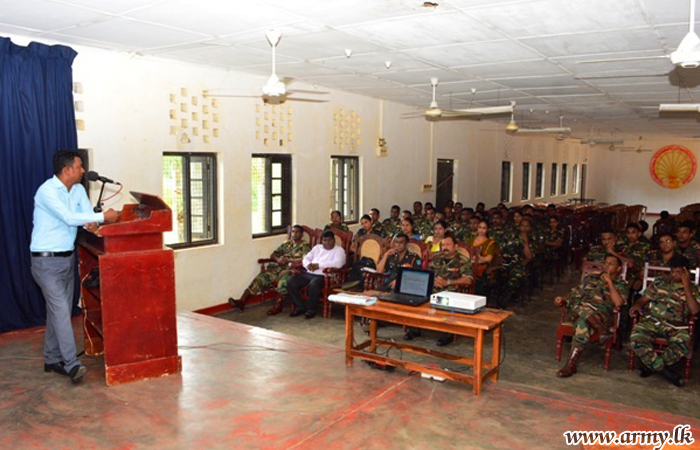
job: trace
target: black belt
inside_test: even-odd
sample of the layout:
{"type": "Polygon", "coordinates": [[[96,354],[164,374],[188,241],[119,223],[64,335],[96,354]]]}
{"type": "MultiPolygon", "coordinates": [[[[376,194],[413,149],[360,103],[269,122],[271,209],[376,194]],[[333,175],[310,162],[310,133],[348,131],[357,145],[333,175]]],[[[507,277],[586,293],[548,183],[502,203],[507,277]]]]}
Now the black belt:
{"type": "Polygon", "coordinates": [[[73,251],[64,251],[62,252],[31,252],[31,256],[34,257],[69,257],[73,255],[73,251]]]}

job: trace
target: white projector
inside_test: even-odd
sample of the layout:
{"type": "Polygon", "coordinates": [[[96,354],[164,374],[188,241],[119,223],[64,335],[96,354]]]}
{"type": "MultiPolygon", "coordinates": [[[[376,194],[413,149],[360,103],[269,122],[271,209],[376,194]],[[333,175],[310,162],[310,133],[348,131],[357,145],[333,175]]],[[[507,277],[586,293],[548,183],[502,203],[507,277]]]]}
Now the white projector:
{"type": "Polygon", "coordinates": [[[430,302],[433,308],[438,309],[473,314],[486,308],[486,297],[447,291],[442,291],[431,295],[430,302]]]}

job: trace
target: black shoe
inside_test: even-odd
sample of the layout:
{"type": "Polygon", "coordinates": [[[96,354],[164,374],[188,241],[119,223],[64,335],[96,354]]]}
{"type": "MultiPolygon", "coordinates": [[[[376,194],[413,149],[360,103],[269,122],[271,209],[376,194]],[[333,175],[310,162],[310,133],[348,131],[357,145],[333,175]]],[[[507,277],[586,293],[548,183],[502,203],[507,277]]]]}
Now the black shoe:
{"type": "Polygon", "coordinates": [[[296,317],[306,313],[306,310],[299,308],[300,309],[296,309],[289,314],[290,317],[296,317]]]}
{"type": "Polygon", "coordinates": [[[311,319],[315,317],[317,313],[314,311],[310,311],[310,310],[305,312],[305,319],[311,319]]]}
{"type": "Polygon", "coordinates": [[[646,378],[654,374],[654,371],[643,364],[641,364],[639,370],[639,374],[641,378],[646,378]]]}
{"type": "Polygon", "coordinates": [[[436,340],[436,344],[439,346],[446,346],[452,343],[453,341],[453,335],[451,334],[443,334],[436,340]]]}
{"type": "Polygon", "coordinates": [[[412,340],[416,337],[422,336],[420,330],[413,330],[409,329],[404,335],[404,340],[412,340]]]}
{"type": "Polygon", "coordinates": [[[71,370],[68,374],[71,380],[74,384],[80,382],[85,376],[87,372],[86,366],[82,365],[78,365],[71,369],[71,370]]]}
{"type": "Polygon", "coordinates": [[[242,311],[244,311],[245,307],[245,303],[240,301],[241,300],[235,300],[234,298],[230,298],[229,297],[228,302],[232,307],[240,309],[242,311]]]}
{"type": "Polygon", "coordinates": [[[664,377],[665,378],[673,384],[678,387],[682,387],[685,383],[683,378],[675,372],[667,368],[663,368],[660,372],[664,377]]]}
{"type": "Polygon", "coordinates": [[[62,362],[58,362],[60,363],[48,364],[44,364],[44,372],[49,373],[49,372],[53,372],[58,373],[58,374],[67,376],[69,374],[65,371],[64,367],[64,363],[62,362]]]}

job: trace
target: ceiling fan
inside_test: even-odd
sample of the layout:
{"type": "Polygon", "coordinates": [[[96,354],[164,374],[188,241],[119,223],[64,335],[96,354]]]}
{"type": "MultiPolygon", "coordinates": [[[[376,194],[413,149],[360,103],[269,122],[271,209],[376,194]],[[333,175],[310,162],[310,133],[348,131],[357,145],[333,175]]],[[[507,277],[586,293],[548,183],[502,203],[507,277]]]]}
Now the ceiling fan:
{"type": "Polygon", "coordinates": [[[640,57],[621,58],[578,61],[577,63],[585,64],[590,63],[598,63],[621,62],[662,58],[666,58],[670,59],[673,65],[687,69],[693,69],[700,66],[700,39],[694,29],[695,7],[695,0],[690,0],[689,31],[684,37],[676,50],[669,55],[640,57]]]}
{"type": "Polygon", "coordinates": [[[622,152],[634,152],[638,153],[647,152],[651,152],[655,150],[648,148],[643,148],[642,143],[642,136],[640,136],[639,139],[639,145],[636,147],[632,146],[628,146],[616,147],[622,152]]]}
{"type": "Polygon", "coordinates": [[[412,117],[418,117],[423,116],[428,120],[454,119],[480,120],[483,118],[489,116],[507,114],[513,114],[516,102],[511,100],[510,105],[489,107],[481,107],[464,109],[446,110],[439,109],[436,99],[436,90],[438,82],[438,78],[432,76],[430,79],[432,90],[432,99],[428,108],[421,115],[412,114],[404,115],[405,118],[412,117]]]}
{"type": "Polygon", "coordinates": [[[512,133],[516,135],[535,134],[556,134],[555,139],[559,140],[563,140],[568,138],[568,136],[571,132],[571,127],[563,127],[563,115],[559,115],[559,127],[527,128],[519,128],[512,133]]]}
{"type": "MultiPolygon", "coordinates": [[[[294,93],[304,93],[320,95],[328,94],[328,92],[317,91],[313,90],[288,90],[286,86],[294,80],[291,78],[280,78],[276,72],[276,49],[282,37],[282,32],[272,29],[265,32],[265,36],[272,49],[272,73],[265,84],[262,88],[262,99],[264,103],[280,104],[286,101],[296,101],[318,103],[328,102],[323,100],[308,98],[291,97],[294,93]]],[[[206,90],[203,96],[222,97],[260,97],[252,95],[233,95],[222,93],[217,93],[216,90],[206,90]]]]}

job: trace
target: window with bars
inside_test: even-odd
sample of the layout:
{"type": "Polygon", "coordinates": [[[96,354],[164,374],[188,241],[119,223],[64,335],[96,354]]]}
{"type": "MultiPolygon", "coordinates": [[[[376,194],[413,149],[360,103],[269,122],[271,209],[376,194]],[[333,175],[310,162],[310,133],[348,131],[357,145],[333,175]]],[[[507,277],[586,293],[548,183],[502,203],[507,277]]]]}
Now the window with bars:
{"type": "Polygon", "coordinates": [[[252,154],[251,181],[251,212],[253,237],[259,237],[286,233],[287,226],[291,225],[292,194],[292,160],[291,155],[272,154],[252,154]]]}
{"type": "Polygon", "coordinates": [[[173,230],[164,234],[165,244],[173,248],[181,248],[212,244],[217,243],[217,222],[218,218],[217,203],[216,155],[211,153],[177,153],[165,152],[163,156],[163,198],[172,210],[173,218],[173,230]]]}
{"type": "Polygon", "coordinates": [[[557,163],[552,163],[551,168],[551,175],[550,196],[552,196],[553,197],[557,195],[557,184],[558,180],[557,173],[557,163]]]}
{"type": "Polygon", "coordinates": [[[573,181],[572,192],[574,193],[578,193],[579,191],[579,177],[578,164],[574,164],[573,169],[572,178],[573,176],[573,181]]]}
{"type": "Polygon", "coordinates": [[[568,184],[568,164],[564,163],[563,162],[561,169],[561,183],[560,187],[561,189],[560,191],[561,195],[565,195],[567,192],[568,184]]]}
{"type": "Polygon", "coordinates": [[[544,169],[544,163],[536,163],[536,188],[535,197],[540,198],[544,197],[544,182],[545,178],[544,169]]]}
{"type": "Polygon", "coordinates": [[[331,156],[331,210],[337,210],[342,212],[345,222],[357,222],[359,219],[358,215],[359,207],[359,157],[337,156],[331,156]]]}
{"type": "Polygon", "coordinates": [[[510,161],[502,161],[501,185],[501,189],[500,202],[505,203],[510,203],[512,194],[512,186],[511,165],[510,161]]]}
{"type": "Polygon", "coordinates": [[[522,189],[521,200],[528,200],[530,197],[530,162],[522,162],[522,189]]]}

